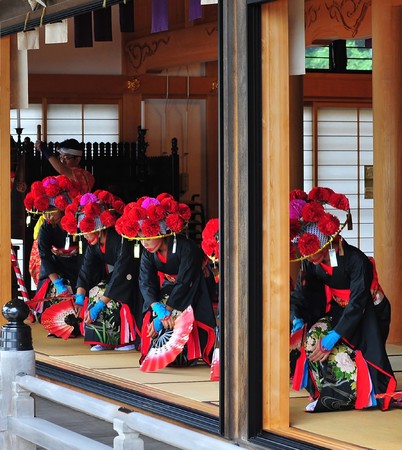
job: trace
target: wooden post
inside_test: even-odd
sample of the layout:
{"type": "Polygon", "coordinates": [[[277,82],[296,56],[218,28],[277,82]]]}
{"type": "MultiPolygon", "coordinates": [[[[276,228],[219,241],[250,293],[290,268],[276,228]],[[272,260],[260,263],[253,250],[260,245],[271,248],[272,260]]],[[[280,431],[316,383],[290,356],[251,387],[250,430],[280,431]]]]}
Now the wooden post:
{"type": "Polygon", "coordinates": [[[275,431],[289,427],[289,402],[283,400],[289,396],[289,368],[288,357],[289,315],[289,226],[288,211],[289,187],[289,139],[290,133],[289,110],[289,58],[288,35],[288,0],[282,0],[262,5],[262,98],[263,198],[263,268],[263,307],[262,320],[264,324],[263,347],[263,429],[275,431]]]}
{"type": "MultiPolygon", "coordinates": [[[[3,304],[11,299],[11,261],[10,256],[11,234],[11,226],[10,213],[11,209],[10,180],[10,169],[11,165],[10,154],[10,55],[10,36],[0,38],[0,147],[1,153],[0,176],[0,194],[1,198],[0,219],[0,303],[3,304]]],[[[0,324],[5,324],[4,318],[0,316],[0,324]]]]}
{"type": "Polygon", "coordinates": [[[400,55],[402,51],[402,6],[393,6],[396,2],[389,0],[373,0],[372,5],[373,37],[373,101],[374,123],[374,256],[376,260],[380,282],[392,306],[392,316],[391,327],[388,343],[402,342],[402,305],[400,301],[400,293],[402,289],[402,270],[401,259],[402,237],[402,158],[401,153],[402,131],[402,68],[400,62],[400,55]]]}

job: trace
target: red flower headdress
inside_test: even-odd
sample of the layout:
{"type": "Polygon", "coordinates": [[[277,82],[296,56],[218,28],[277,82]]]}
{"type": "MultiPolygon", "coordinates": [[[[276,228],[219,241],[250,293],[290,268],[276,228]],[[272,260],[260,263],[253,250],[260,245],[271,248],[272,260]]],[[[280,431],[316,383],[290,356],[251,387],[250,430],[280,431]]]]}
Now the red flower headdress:
{"type": "Polygon", "coordinates": [[[118,214],[122,214],[125,205],[122,200],[116,197],[108,191],[102,190],[98,190],[93,193],[88,193],[76,196],[71,204],[66,209],[65,214],[61,221],[61,227],[71,235],[82,235],[99,231],[115,225],[118,214]]]}
{"type": "Polygon", "coordinates": [[[315,187],[308,194],[301,190],[293,190],[290,194],[289,213],[290,211],[290,238],[291,244],[290,252],[291,262],[301,261],[310,257],[322,250],[325,246],[329,245],[347,224],[350,230],[352,226],[350,208],[348,198],[343,194],[335,193],[332,189],[321,187],[315,187]],[[346,212],[346,219],[342,225],[340,219],[326,210],[326,208],[344,211],[346,212]]]}
{"type": "Polygon", "coordinates": [[[125,206],[123,215],[116,222],[116,231],[124,237],[130,240],[139,240],[160,238],[182,232],[185,228],[191,216],[191,211],[188,205],[176,201],[172,195],[167,193],[161,193],[156,198],[150,197],[141,197],[138,201],[129,203],[125,206]]]}
{"type": "Polygon", "coordinates": [[[208,257],[210,259],[214,262],[219,262],[219,219],[215,218],[209,220],[205,226],[202,232],[202,239],[201,246],[204,252],[208,257]]]}
{"type": "Polygon", "coordinates": [[[24,205],[29,215],[30,214],[42,214],[57,209],[64,212],[68,205],[71,204],[72,200],[79,192],[79,185],[62,174],[58,176],[49,176],[40,181],[36,181],[32,183],[30,192],[24,197],[24,205]]]}

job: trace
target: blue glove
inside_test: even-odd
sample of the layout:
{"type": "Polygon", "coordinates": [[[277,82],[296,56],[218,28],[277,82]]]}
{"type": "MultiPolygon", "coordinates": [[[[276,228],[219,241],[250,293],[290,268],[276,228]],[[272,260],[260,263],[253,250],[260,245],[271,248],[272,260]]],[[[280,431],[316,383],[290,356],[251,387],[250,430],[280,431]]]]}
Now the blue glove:
{"type": "Polygon", "coordinates": [[[40,145],[40,150],[43,156],[47,159],[48,159],[52,156],[54,156],[53,153],[47,146],[44,142],[41,142],[40,145]]]}
{"type": "Polygon", "coordinates": [[[164,328],[162,323],[160,319],[159,318],[155,318],[153,321],[154,328],[155,332],[159,332],[160,331],[164,328]]]}
{"type": "Polygon", "coordinates": [[[94,306],[89,309],[90,316],[93,322],[94,321],[97,319],[97,318],[100,312],[104,310],[106,308],[106,304],[101,300],[98,300],[94,306]]]}
{"type": "Polygon", "coordinates": [[[85,305],[84,304],[85,297],[84,294],[76,294],[75,297],[75,304],[81,306],[85,305]]]}
{"type": "Polygon", "coordinates": [[[168,317],[170,316],[170,311],[168,311],[165,304],[158,302],[152,305],[152,309],[157,316],[157,318],[163,320],[168,317]]]}
{"type": "Polygon", "coordinates": [[[293,333],[301,329],[304,325],[304,320],[300,318],[294,318],[293,322],[292,323],[293,327],[292,328],[291,333],[293,333]]]}
{"type": "Polygon", "coordinates": [[[60,295],[69,293],[68,289],[64,284],[62,279],[61,278],[57,278],[53,283],[57,291],[57,295],[60,295]]]}
{"type": "Polygon", "coordinates": [[[335,345],[341,337],[342,336],[333,330],[331,330],[327,335],[322,338],[321,343],[321,347],[323,351],[331,351],[335,345]]]}

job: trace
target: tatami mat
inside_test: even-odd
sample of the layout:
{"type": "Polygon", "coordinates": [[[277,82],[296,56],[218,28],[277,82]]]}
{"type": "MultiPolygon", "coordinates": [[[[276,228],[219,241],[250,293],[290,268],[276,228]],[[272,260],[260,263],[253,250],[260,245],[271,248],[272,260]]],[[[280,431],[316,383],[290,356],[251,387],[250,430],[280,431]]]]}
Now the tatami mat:
{"type": "Polygon", "coordinates": [[[89,345],[84,344],[82,338],[64,340],[47,337],[47,333],[39,323],[31,324],[33,340],[33,345],[39,359],[44,362],[83,373],[87,375],[92,373],[97,378],[119,385],[124,385],[139,392],[151,393],[168,400],[170,397],[173,403],[181,403],[190,407],[195,408],[213,415],[219,416],[219,382],[210,381],[210,367],[201,362],[196,366],[184,368],[168,367],[160,371],[148,373],[142,372],[139,368],[140,353],[136,351],[117,351],[113,350],[98,352],[92,352],[89,345]]]}
{"type": "Polygon", "coordinates": [[[290,419],[291,426],[301,430],[360,446],[365,449],[386,450],[400,450],[402,447],[402,427],[400,426],[402,419],[402,409],[392,409],[385,412],[378,410],[348,411],[324,413],[313,414],[304,412],[304,409],[307,403],[306,399],[299,398],[295,398],[290,401],[290,419]]]}
{"type": "MultiPolygon", "coordinates": [[[[90,352],[90,346],[83,344],[82,338],[66,340],[46,338],[47,334],[40,324],[30,324],[32,328],[33,344],[39,360],[65,368],[91,374],[95,377],[145,393],[154,395],[177,404],[182,404],[219,417],[219,382],[210,381],[210,368],[203,364],[194,367],[182,368],[169,367],[153,373],[145,373],[139,370],[139,353],[135,351],[125,352],[112,351],[90,352]]],[[[357,445],[365,449],[386,450],[398,450],[402,448],[402,409],[394,408],[386,412],[375,410],[336,412],[317,414],[306,413],[304,409],[308,401],[307,391],[293,391],[290,385],[290,422],[292,427],[306,432],[357,445]]],[[[402,391],[402,346],[390,344],[387,348],[398,384],[398,389],[402,391]]]]}

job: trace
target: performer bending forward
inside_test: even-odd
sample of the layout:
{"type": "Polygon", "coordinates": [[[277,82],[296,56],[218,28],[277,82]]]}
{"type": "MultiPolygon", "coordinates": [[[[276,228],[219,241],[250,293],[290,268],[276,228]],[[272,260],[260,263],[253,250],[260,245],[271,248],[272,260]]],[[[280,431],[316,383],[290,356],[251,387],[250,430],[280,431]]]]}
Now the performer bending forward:
{"type": "Polygon", "coordinates": [[[207,364],[211,364],[211,356],[215,339],[215,331],[216,323],[211,300],[202,269],[203,254],[194,242],[182,235],[178,235],[184,228],[191,214],[187,205],[176,202],[170,194],[161,194],[156,198],[146,197],[126,205],[123,216],[116,222],[116,230],[127,238],[140,241],[144,249],[141,258],[139,282],[144,301],[144,319],[142,331],[142,362],[151,346],[155,344],[163,330],[173,328],[175,323],[175,318],[189,306],[193,309],[195,318],[189,339],[182,352],[175,360],[175,365],[192,365],[201,357],[207,364]]]}
{"type": "Polygon", "coordinates": [[[359,409],[377,406],[384,410],[388,408],[391,396],[395,389],[396,383],[385,347],[390,321],[390,305],[379,284],[373,261],[357,248],[347,243],[339,234],[342,228],[339,218],[333,215],[340,210],[348,214],[344,226],[350,222],[349,202],[346,197],[327,188],[314,188],[308,195],[301,190],[291,192],[290,211],[292,261],[303,261],[296,288],[291,294],[291,316],[294,332],[306,325],[308,332],[295,367],[293,386],[296,390],[306,386],[313,400],[305,409],[310,412],[334,411],[354,408],[359,409]]]}
{"type": "Polygon", "coordinates": [[[121,350],[134,350],[140,344],[140,331],[142,316],[142,302],[138,287],[138,262],[133,259],[133,244],[122,240],[115,230],[114,225],[118,211],[122,212],[124,203],[105,190],[76,197],[62,221],[62,227],[71,234],[82,236],[87,240],[88,244],[81,269],[78,276],[76,296],[75,303],[79,309],[84,308],[84,342],[93,345],[91,351],[98,351],[110,349],[121,350]]]}

